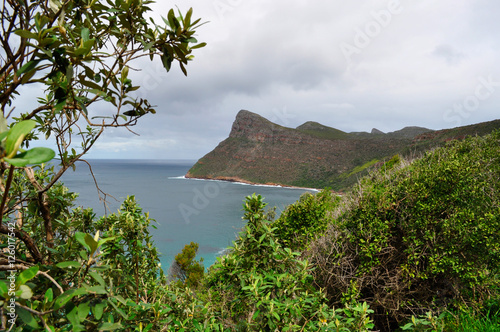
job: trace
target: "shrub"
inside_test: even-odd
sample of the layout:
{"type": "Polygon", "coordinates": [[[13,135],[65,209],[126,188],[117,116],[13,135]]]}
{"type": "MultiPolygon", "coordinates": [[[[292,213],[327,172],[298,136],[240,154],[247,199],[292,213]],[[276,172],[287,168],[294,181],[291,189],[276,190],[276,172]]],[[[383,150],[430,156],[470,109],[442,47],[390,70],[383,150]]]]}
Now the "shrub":
{"type": "MultiPolygon", "coordinates": [[[[48,193],[54,203],[51,208],[59,210],[55,231],[58,236],[54,238],[54,248],[45,248],[57,263],[29,263],[29,267],[24,268],[20,263],[13,266],[19,270],[16,280],[15,297],[12,296],[7,278],[12,274],[0,270],[0,303],[5,307],[12,297],[16,299],[16,311],[19,316],[14,331],[25,331],[45,329],[67,331],[101,330],[106,331],[119,329],[126,330],[143,324],[152,328],[160,328],[160,321],[165,318],[160,314],[168,311],[163,299],[169,294],[166,288],[166,280],[160,267],[158,253],[151,239],[149,229],[152,220],[141,209],[133,197],[128,197],[122,205],[119,211],[95,222],[92,210],[72,209],[74,197],[61,183],[53,186],[48,193]]],[[[33,209],[34,215],[26,214],[22,227],[36,240],[44,236],[37,226],[39,218],[33,209]]],[[[15,249],[17,262],[31,259],[28,249],[18,242],[15,249]]]]}
{"type": "Polygon", "coordinates": [[[244,207],[244,217],[248,222],[228,255],[221,258],[211,267],[205,284],[209,289],[209,296],[225,327],[232,331],[299,331],[303,330],[328,331],[343,330],[366,331],[373,326],[369,315],[371,311],[367,304],[358,304],[335,310],[328,307],[324,295],[313,287],[309,262],[297,258],[300,254],[282,246],[277,240],[272,225],[265,219],[263,197],[254,195],[247,197],[244,207]]]}
{"type": "Polygon", "coordinates": [[[169,277],[173,279],[177,279],[182,285],[192,288],[196,288],[198,286],[204,275],[204,267],[202,263],[203,259],[196,261],[195,258],[199,247],[198,243],[191,242],[190,244],[185,245],[181,253],[177,254],[174,261],[171,266],[169,272],[169,277]]]}
{"type": "Polygon", "coordinates": [[[445,147],[434,150],[407,166],[394,167],[391,173],[383,169],[363,179],[343,202],[343,208],[337,211],[338,219],[329,226],[325,235],[314,243],[309,253],[315,268],[314,272],[316,284],[325,288],[332,303],[355,301],[367,301],[375,311],[375,318],[378,328],[389,330],[408,320],[412,314],[420,315],[431,309],[450,307],[461,308],[480,306],[492,296],[498,295],[500,256],[500,158],[500,130],[483,138],[471,138],[450,143],[445,147]]]}
{"type": "Polygon", "coordinates": [[[304,193],[296,203],[289,205],[272,226],[276,228],[274,232],[285,247],[289,247],[293,250],[302,250],[310,241],[323,234],[326,229],[329,220],[327,212],[330,211],[339,199],[339,196],[334,197],[328,188],[315,195],[308,193],[304,193]]]}

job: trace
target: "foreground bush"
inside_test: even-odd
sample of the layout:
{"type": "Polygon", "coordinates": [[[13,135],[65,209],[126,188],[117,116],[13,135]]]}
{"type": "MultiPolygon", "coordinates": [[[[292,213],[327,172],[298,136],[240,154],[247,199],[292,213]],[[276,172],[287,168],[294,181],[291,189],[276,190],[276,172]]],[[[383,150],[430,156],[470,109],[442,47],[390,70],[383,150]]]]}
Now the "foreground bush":
{"type": "Polygon", "coordinates": [[[308,193],[303,194],[297,202],[288,206],[274,223],[275,231],[276,235],[285,247],[289,247],[293,250],[302,250],[314,239],[318,236],[324,233],[330,220],[327,212],[331,211],[339,200],[338,196],[334,197],[330,190],[326,189],[315,195],[308,193]]]}
{"type": "Polygon", "coordinates": [[[499,296],[500,236],[500,142],[500,131],[483,138],[470,138],[452,143],[428,153],[422,158],[389,172],[384,168],[361,181],[343,202],[343,208],[336,211],[337,220],[330,225],[325,235],[316,241],[309,252],[312,263],[316,268],[313,273],[318,286],[325,288],[332,304],[338,304],[354,301],[367,301],[375,311],[375,321],[379,329],[390,330],[407,321],[412,314],[418,316],[432,309],[439,311],[445,308],[480,308],[485,301],[499,296]]]}
{"type": "Polygon", "coordinates": [[[228,255],[221,258],[212,267],[207,278],[208,295],[226,329],[233,331],[347,331],[367,331],[373,326],[369,315],[371,311],[366,304],[362,305],[358,304],[336,310],[327,307],[324,295],[313,287],[310,263],[298,258],[299,253],[293,252],[279,243],[271,223],[267,221],[264,212],[264,204],[261,197],[253,195],[247,198],[244,208],[245,212],[244,217],[248,222],[228,255]]]}
{"type": "MultiPolygon", "coordinates": [[[[152,220],[142,211],[133,197],[127,198],[118,212],[95,221],[91,210],[71,209],[75,196],[60,184],[51,188],[49,195],[59,210],[54,248],[50,249],[50,259],[58,263],[27,263],[24,259],[30,261],[29,251],[19,243],[16,244],[17,261],[27,265],[16,264],[12,267],[18,270],[15,280],[15,286],[12,294],[9,280],[10,272],[0,272],[0,302],[6,309],[11,300],[15,299],[17,318],[15,331],[45,331],[128,330],[141,326],[159,329],[163,326],[165,319],[160,313],[170,310],[164,304],[166,280],[159,265],[159,255],[152,241],[149,231],[152,220]]],[[[38,218],[35,214],[24,220],[24,228],[37,230],[38,218]]],[[[44,235],[33,231],[30,235],[36,240],[44,235]]]]}

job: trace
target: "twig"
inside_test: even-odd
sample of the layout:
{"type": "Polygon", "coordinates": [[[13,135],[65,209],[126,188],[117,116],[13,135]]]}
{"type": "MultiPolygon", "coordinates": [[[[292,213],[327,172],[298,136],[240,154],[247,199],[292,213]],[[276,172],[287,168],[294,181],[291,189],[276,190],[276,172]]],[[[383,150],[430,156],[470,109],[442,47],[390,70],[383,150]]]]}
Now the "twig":
{"type": "Polygon", "coordinates": [[[11,184],[13,179],[13,175],[15,167],[12,165],[11,164],[9,171],[9,173],[8,178],[6,183],[5,188],[3,195],[2,201],[0,207],[0,224],[4,223],[3,222],[3,218],[5,205],[7,200],[8,192],[10,189],[11,184]]]}
{"type": "MultiPolygon", "coordinates": [[[[31,268],[20,264],[17,264],[12,266],[10,265],[0,265],[0,271],[19,270],[26,270],[31,268]]],[[[64,293],[64,289],[58,284],[56,280],[51,277],[48,273],[42,271],[38,271],[36,275],[41,275],[45,277],[51,281],[59,290],[62,293],[60,294],[64,293]]]]}

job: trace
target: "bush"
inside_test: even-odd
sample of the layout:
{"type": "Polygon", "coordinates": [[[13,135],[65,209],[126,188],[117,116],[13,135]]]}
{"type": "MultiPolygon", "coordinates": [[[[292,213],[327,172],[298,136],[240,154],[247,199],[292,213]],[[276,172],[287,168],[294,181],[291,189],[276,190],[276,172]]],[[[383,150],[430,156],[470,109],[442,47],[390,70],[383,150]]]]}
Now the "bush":
{"type": "Polygon", "coordinates": [[[229,254],[219,259],[209,271],[206,283],[211,301],[219,315],[220,321],[224,323],[224,327],[231,331],[332,331],[337,330],[366,331],[373,326],[369,315],[371,311],[367,304],[358,304],[335,310],[328,307],[324,295],[314,288],[309,262],[298,259],[299,253],[294,253],[288,248],[284,248],[277,240],[272,225],[266,219],[264,213],[264,204],[260,195],[248,196],[244,206],[245,211],[244,218],[249,222],[231,249],[229,254]]]}
{"type": "Polygon", "coordinates": [[[407,166],[397,166],[390,172],[383,169],[363,179],[343,202],[343,208],[336,211],[339,216],[329,227],[325,235],[313,244],[309,254],[316,268],[314,272],[316,284],[325,288],[332,303],[345,303],[351,301],[367,301],[375,311],[375,318],[378,329],[391,330],[406,321],[412,314],[421,315],[430,309],[479,307],[492,296],[498,296],[500,256],[500,158],[500,130],[483,138],[470,138],[450,143],[445,147],[434,150],[407,166]]]}
{"type": "Polygon", "coordinates": [[[327,212],[332,210],[334,205],[339,201],[339,196],[334,197],[328,188],[315,195],[310,193],[306,193],[301,196],[299,201],[287,207],[273,225],[276,228],[274,233],[279,239],[285,247],[289,247],[293,250],[302,250],[310,241],[323,234],[326,229],[329,220],[327,212]]]}
{"type": "MultiPolygon", "coordinates": [[[[143,324],[158,329],[163,325],[164,316],[160,314],[168,312],[164,299],[169,294],[166,288],[166,280],[159,264],[159,257],[149,232],[152,220],[143,212],[133,197],[128,197],[122,205],[119,211],[95,222],[92,210],[72,209],[74,197],[61,183],[52,187],[48,193],[53,202],[52,209],[58,208],[58,218],[55,229],[57,236],[54,240],[54,248],[44,248],[57,263],[49,263],[29,264],[29,268],[16,263],[15,268],[20,270],[17,275],[15,287],[15,297],[12,296],[8,281],[9,273],[0,270],[0,304],[6,306],[12,299],[16,299],[16,311],[19,316],[14,331],[48,330],[69,331],[102,330],[129,330],[143,324]]],[[[36,213],[23,220],[23,228],[35,240],[44,236],[37,225],[40,221],[36,213]]],[[[16,245],[16,257],[30,260],[30,253],[19,241],[16,245]]]]}
{"type": "Polygon", "coordinates": [[[198,243],[191,242],[190,244],[185,245],[181,253],[177,254],[174,261],[171,266],[169,272],[169,278],[176,280],[182,285],[192,288],[197,288],[204,275],[204,267],[202,263],[203,259],[196,261],[195,258],[199,247],[198,243]]]}

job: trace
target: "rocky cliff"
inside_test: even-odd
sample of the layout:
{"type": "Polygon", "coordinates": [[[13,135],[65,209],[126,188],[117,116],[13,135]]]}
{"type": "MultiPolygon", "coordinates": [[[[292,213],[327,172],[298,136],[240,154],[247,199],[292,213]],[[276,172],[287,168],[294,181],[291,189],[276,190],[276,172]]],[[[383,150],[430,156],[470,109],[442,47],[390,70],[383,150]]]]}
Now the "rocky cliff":
{"type": "Polygon", "coordinates": [[[371,132],[349,133],[314,122],[307,122],[295,129],[280,126],[254,113],[242,110],[237,115],[228,138],[220,143],[215,149],[203,157],[189,170],[186,177],[230,180],[257,183],[321,188],[329,186],[336,190],[344,189],[353,183],[373,165],[378,164],[396,154],[413,154],[437,146],[450,139],[458,138],[473,134],[484,134],[496,128],[500,128],[500,120],[485,124],[438,131],[434,131],[419,127],[407,127],[393,133],[384,133],[374,128],[371,132]]]}

